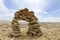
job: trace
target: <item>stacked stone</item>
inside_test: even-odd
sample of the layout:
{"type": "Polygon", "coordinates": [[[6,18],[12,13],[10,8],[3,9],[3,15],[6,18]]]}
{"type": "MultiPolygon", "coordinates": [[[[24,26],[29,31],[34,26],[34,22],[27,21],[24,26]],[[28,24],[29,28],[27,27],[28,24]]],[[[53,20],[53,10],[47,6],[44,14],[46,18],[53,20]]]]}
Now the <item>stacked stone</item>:
{"type": "Polygon", "coordinates": [[[12,22],[12,26],[13,32],[11,36],[18,37],[16,36],[20,36],[20,30],[18,21],[15,19],[13,19],[12,22]]]}
{"type": "Polygon", "coordinates": [[[27,34],[32,37],[38,37],[42,36],[42,33],[40,27],[39,29],[40,25],[36,22],[33,21],[29,23],[29,25],[28,23],[29,27],[27,34]]]}
{"type": "Polygon", "coordinates": [[[38,37],[43,35],[42,34],[40,27],[39,29],[40,26],[37,21],[38,21],[38,17],[37,19],[36,16],[35,16],[33,11],[29,11],[27,8],[20,10],[14,13],[16,14],[13,16],[15,16],[13,20],[12,21],[13,34],[15,36],[20,36],[19,24],[17,20],[23,20],[27,22],[30,22],[28,23],[29,27],[27,34],[32,37],[36,37],[34,36],[38,37]]]}
{"type": "Polygon", "coordinates": [[[35,12],[31,11],[27,14],[29,14],[27,17],[30,23],[32,21],[37,21],[38,19],[34,14],[34,13],[35,12]]]}

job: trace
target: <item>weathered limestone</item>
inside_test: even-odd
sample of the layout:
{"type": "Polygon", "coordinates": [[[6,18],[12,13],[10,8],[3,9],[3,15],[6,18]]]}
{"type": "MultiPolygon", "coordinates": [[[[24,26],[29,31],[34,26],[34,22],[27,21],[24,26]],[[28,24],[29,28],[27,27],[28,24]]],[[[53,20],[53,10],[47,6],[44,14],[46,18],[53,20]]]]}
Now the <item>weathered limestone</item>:
{"type": "Polygon", "coordinates": [[[38,18],[35,16],[33,11],[29,11],[26,7],[25,9],[22,9],[16,12],[15,11],[14,19],[12,21],[12,26],[13,32],[13,36],[19,36],[20,34],[20,29],[19,31],[20,27],[19,29],[19,24],[17,20],[25,20],[23,21],[30,22],[28,23],[29,27],[27,34],[32,37],[38,37],[42,36],[42,32],[41,31],[40,26],[37,21],[38,21],[38,18]]]}

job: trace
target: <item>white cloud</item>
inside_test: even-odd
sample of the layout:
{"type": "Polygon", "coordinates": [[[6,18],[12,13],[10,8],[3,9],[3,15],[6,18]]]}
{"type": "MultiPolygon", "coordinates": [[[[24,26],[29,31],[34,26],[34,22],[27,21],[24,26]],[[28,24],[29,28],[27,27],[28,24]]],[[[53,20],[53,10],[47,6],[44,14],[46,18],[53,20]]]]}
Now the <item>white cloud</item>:
{"type": "Polygon", "coordinates": [[[47,12],[44,12],[44,14],[47,14],[47,12]]]}
{"type": "Polygon", "coordinates": [[[3,2],[4,1],[0,0],[0,11],[6,11],[7,13],[8,10],[3,3],[3,2]]]}
{"type": "Polygon", "coordinates": [[[44,18],[38,21],[43,22],[60,22],[60,17],[47,17],[45,18],[44,18]]]}
{"type": "MultiPolygon", "coordinates": [[[[31,10],[35,11],[35,13],[41,13],[44,12],[46,14],[48,13],[43,10],[47,4],[46,4],[46,0],[37,0],[36,2],[35,0],[12,0],[16,4],[16,6],[18,6],[20,8],[21,7],[21,8],[25,8],[25,7],[29,8],[31,10]],[[20,3],[20,1],[22,2],[20,3]],[[22,7],[21,6],[22,6],[22,7]]],[[[0,0],[0,20],[12,20],[13,17],[14,16],[14,12],[17,11],[15,9],[10,9],[9,11],[8,8],[6,8],[6,6],[4,5],[2,0],[0,0]]],[[[59,17],[46,17],[46,18],[41,18],[41,19],[39,19],[40,22],[60,22],[60,18],[59,17]]],[[[40,17],[38,17],[38,15],[37,16],[38,18],[40,18],[40,17]]]]}
{"type": "Polygon", "coordinates": [[[0,20],[11,20],[13,16],[13,12],[9,12],[11,11],[7,9],[9,8],[5,8],[7,7],[3,4],[3,0],[0,0],[0,20]]]}
{"type": "Polygon", "coordinates": [[[35,11],[35,13],[39,13],[39,11],[42,12],[40,11],[44,11],[43,10],[47,5],[47,0],[12,0],[12,2],[16,4],[16,5],[19,9],[27,7],[28,8],[31,10],[35,11]]]}

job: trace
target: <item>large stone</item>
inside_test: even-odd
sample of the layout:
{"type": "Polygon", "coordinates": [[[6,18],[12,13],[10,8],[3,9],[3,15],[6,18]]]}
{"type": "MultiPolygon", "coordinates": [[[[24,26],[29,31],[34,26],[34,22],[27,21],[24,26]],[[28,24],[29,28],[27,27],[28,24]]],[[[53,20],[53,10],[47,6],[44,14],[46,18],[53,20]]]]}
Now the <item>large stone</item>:
{"type": "Polygon", "coordinates": [[[20,34],[20,29],[19,31],[20,27],[19,29],[19,24],[17,20],[23,20],[27,22],[28,22],[29,28],[27,34],[32,37],[33,37],[37,36],[35,37],[42,35],[41,29],[39,28],[40,26],[37,21],[38,21],[38,18],[35,16],[33,11],[29,11],[29,9],[25,8],[26,9],[22,9],[16,12],[15,11],[14,18],[12,21],[12,27],[13,31],[12,31],[14,36],[19,36],[20,34]]]}

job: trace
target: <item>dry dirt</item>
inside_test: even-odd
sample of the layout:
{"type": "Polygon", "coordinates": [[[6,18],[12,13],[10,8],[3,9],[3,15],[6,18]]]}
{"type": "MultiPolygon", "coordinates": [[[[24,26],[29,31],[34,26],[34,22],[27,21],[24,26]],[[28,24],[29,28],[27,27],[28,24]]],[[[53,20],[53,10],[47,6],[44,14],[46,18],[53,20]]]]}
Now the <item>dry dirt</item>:
{"type": "Polygon", "coordinates": [[[34,38],[27,36],[26,31],[27,33],[28,28],[27,24],[22,24],[22,25],[21,27],[20,25],[21,28],[20,27],[21,32],[21,34],[22,36],[18,38],[12,37],[14,38],[10,38],[8,35],[11,33],[12,29],[11,26],[11,22],[5,21],[0,21],[0,40],[60,40],[60,23],[48,23],[44,22],[46,23],[42,22],[41,21],[40,26],[42,33],[43,31],[43,36],[42,36],[38,38],[34,38]],[[23,26],[24,25],[24,27],[22,27],[23,26]]]}

